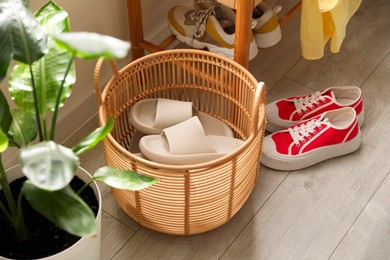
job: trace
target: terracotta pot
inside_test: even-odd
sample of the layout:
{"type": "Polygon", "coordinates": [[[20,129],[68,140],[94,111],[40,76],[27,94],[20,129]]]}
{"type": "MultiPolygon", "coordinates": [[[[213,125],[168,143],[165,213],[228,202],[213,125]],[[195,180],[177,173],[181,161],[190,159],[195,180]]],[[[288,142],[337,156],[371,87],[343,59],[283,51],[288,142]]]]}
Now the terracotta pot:
{"type": "MultiPolygon", "coordinates": [[[[91,188],[93,189],[99,204],[98,212],[95,220],[96,222],[96,237],[83,237],[78,241],[70,247],[63,251],[54,255],[38,259],[43,260],[67,260],[71,259],[94,260],[99,260],[100,258],[101,227],[102,209],[101,194],[99,189],[96,183],[92,183],[91,188]]],[[[6,171],[9,183],[18,178],[24,177],[20,165],[16,165],[6,171]]],[[[76,171],[75,175],[82,180],[86,182],[90,180],[91,176],[87,171],[80,167],[76,171]]],[[[11,259],[0,256],[0,260],[9,260],[11,259]]]]}

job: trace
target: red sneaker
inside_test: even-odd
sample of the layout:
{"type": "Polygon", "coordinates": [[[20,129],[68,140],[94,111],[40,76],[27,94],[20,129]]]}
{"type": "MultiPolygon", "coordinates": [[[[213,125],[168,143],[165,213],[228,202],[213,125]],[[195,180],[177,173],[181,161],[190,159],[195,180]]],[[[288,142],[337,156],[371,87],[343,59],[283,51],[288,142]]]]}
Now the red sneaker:
{"type": "Polygon", "coordinates": [[[290,171],[304,168],[325,160],[353,152],[359,148],[361,143],[361,133],[358,125],[356,111],[351,108],[347,107],[339,109],[328,111],[313,118],[286,129],[267,136],[264,139],[261,163],[266,166],[274,169],[290,171]]]}
{"type": "Polygon", "coordinates": [[[266,110],[267,121],[266,130],[272,133],[283,129],[328,111],[345,107],[350,107],[354,108],[358,116],[359,126],[362,126],[364,121],[364,113],[360,88],[353,86],[343,86],[341,87],[331,87],[322,91],[305,96],[299,96],[278,100],[267,105],[266,110]]]}

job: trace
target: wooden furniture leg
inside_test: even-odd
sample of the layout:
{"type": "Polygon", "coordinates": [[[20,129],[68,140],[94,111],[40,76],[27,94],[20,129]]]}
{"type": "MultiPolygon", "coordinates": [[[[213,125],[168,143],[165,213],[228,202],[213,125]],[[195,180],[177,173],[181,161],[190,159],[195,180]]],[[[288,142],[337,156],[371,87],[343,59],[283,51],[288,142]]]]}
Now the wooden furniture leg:
{"type": "Polygon", "coordinates": [[[132,55],[132,59],[135,60],[145,55],[144,49],[140,46],[140,44],[143,40],[143,31],[142,18],[141,1],[139,0],[127,0],[128,22],[129,23],[130,39],[132,55]]]}
{"type": "Polygon", "coordinates": [[[254,2],[253,0],[250,1],[246,0],[238,0],[236,3],[236,19],[234,53],[234,60],[246,68],[248,68],[249,64],[249,49],[250,43],[252,14],[253,10],[254,2]]]}

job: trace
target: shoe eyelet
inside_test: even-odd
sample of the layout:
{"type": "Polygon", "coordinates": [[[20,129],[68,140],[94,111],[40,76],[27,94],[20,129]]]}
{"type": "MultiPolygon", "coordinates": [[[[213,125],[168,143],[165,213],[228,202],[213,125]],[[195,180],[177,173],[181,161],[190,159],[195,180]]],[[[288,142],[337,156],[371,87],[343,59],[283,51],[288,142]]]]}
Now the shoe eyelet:
{"type": "Polygon", "coordinates": [[[306,113],[309,111],[307,109],[303,111],[306,113]]]}
{"type": "Polygon", "coordinates": [[[313,106],[309,108],[314,109],[316,108],[313,106]]]}
{"type": "Polygon", "coordinates": [[[308,135],[309,140],[312,136],[310,135],[308,135]]]}
{"type": "Polygon", "coordinates": [[[299,112],[298,115],[301,116],[302,114],[302,112],[299,112]]]}
{"type": "Polygon", "coordinates": [[[302,139],[302,143],[305,143],[306,142],[305,138],[303,141],[302,139]]]}
{"type": "Polygon", "coordinates": [[[300,147],[300,143],[299,143],[295,145],[297,146],[295,147],[300,147]]]}
{"type": "Polygon", "coordinates": [[[322,128],[322,126],[317,127],[321,130],[322,128]]]}
{"type": "Polygon", "coordinates": [[[318,132],[315,130],[312,132],[315,134],[318,132]]]}

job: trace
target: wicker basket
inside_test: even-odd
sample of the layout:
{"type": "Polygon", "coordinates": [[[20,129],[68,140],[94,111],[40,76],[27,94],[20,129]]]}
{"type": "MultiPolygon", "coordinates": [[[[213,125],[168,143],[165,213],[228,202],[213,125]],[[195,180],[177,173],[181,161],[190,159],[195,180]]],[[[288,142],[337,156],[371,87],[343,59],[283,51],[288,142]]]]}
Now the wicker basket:
{"type": "Polygon", "coordinates": [[[107,165],[123,169],[130,169],[160,179],[159,183],[141,191],[130,191],[113,189],[113,193],[118,203],[125,212],[141,225],[163,233],[182,235],[201,233],[218,227],[229,221],[239,210],[247,200],[256,182],[265,124],[265,95],[264,84],[259,82],[243,67],[234,61],[206,51],[187,49],[163,51],[148,55],[132,62],[118,72],[115,63],[111,62],[114,74],[101,94],[99,88],[99,78],[103,60],[98,61],[95,71],[95,93],[98,99],[100,124],[105,124],[109,115],[115,118],[115,128],[104,142],[105,156],[107,165]],[[142,99],[159,97],[187,101],[192,101],[197,109],[223,121],[232,128],[236,137],[245,140],[244,145],[232,153],[220,158],[206,163],[191,165],[171,165],[155,163],[137,156],[129,150],[138,133],[129,122],[128,114],[133,104],[142,99]]]}

